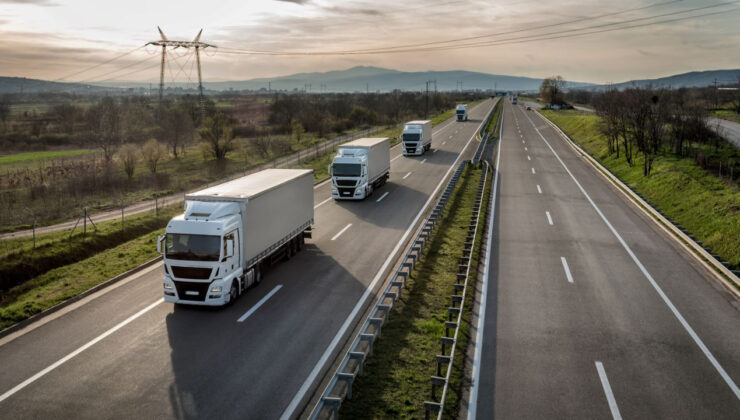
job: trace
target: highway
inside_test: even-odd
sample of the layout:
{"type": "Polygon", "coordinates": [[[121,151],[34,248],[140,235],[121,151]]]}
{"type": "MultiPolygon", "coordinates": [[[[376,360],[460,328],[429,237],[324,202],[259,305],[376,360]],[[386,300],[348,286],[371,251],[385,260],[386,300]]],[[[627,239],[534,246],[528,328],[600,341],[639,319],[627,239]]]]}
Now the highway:
{"type": "Polygon", "coordinates": [[[470,122],[447,121],[433,131],[433,150],[420,157],[400,157],[400,147],[393,148],[390,181],[364,202],[335,202],[329,199],[330,183],[322,183],[315,188],[315,227],[313,237],[299,255],[272,268],[260,285],[247,291],[235,304],[221,309],[178,307],[162,302],[161,264],[157,264],[0,340],[0,410],[3,418],[277,418],[298,416],[362,313],[368,296],[380,287],[419,217],[459,160],[473,155],[477,142],[472,138],[494,103],[488,99],[471,110],[470,122]]]}
{"type": "Polygon", "coordinates": [[[483,419],[501,418],[678,419],[740,419],[740,302],[713,278],[712,274],[612,186],[553,130],[536,111],[529,111],[505,101],[503,137],[486,158],[496,165],[498,184],[487,273],[479,287],[484,293],[475,312],[484,311],[476,349],[480,357],[473,362],[472,402],[464,417],[483,419]]]}

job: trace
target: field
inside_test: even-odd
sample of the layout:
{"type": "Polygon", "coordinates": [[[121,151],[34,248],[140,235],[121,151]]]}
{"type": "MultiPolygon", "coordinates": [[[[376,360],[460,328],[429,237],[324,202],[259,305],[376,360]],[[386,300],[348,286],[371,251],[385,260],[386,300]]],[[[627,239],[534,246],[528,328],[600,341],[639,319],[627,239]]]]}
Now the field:
{"type": "MultiPolygon", "coordinates": [[[[424,418],[424,401],[431,399],[430,375],[436,375],[435,355],[439,354],[439,339],[445,334],[444,324],[456,277],[457,267],[471,215],[473,202],[482,170],[467,167],[454,193],[447,209],[424,254],[412,275],[388,322],[382,327],[382,336],[374,343],[372,356],[365,363],[362,374],[353,383],[353,398],[344,401],[340,409],[340,418],[387,419],[415,419],[424,418]]],[[[467,293],[463,321],[458,335],[459,342],[453,369],[444,418],[455,418],[459,408],[462,372],[465,364],[465,349],[470,337],[470,313],[474,293],[467,293]]],[[[477,278],[477,257],[482,237],[478,236],[471,267],[470,282],[477,278]]],[[[485,212],[481,212],[479,223],[483,223],[485,212]]],[[[486,194],[490,193],[490,184],[486,194]]]]}
{"type": "MultiPolygon", "coordinates": [[[[737,270],[740,266],[740,190],[737,183],[722,179],[697,165],[692,158],[680,158],[668,153],[663,153],[655,160],[653,172],[649,178],[642,175],[642,157],[638,155],[634,166],[630,167],[623,158],[617,159],[615,155],[608,155],[606,141],[598,129],[599,117],[576,111],[541,111],[544,115],[556,124],[584,149],[634,190],[638,192],[675,222],[682,226],[706,246],[737,270]]],[[[724,159],[734,159],[740,161],[737,150],[727,145],[715,152],[724,159]]],[[[708,147],[705,153],[711,153],[713,148],[708,147]]]]}
{"type": "Polygon", "coordinates": [[[75,149],[73,150],[43,151],[22,153],[0,156],[0,171],[6,171],[11,168],[16,168],[25,165],[46,161],[93,154],[100,152],[95,149],[75,149]]]}

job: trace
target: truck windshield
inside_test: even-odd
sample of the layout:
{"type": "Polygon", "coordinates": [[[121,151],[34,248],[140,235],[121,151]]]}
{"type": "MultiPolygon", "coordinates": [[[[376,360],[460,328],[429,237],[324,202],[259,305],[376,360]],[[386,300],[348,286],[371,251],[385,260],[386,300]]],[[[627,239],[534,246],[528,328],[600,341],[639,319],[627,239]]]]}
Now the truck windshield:
{"type": "Polygon", "coordinates": [[[361,165],[359,164],[338,163],[334,163],[333,166],[332,172],[334,176],[361,176],[361,165]]]}
{"type": "Polygon", "coordinates": [[[465,113],[465,110],[457,110],[457,114],[460,115],[465,113]]]}
{"type": "Polygon", "coordinates": [[[220,250],[221,240],[219,236],[207,235],[175,234],[169,232],[166,236],[166,257],[171,259],[182,260],[209,261],[218,261],[220,254],[220,250]]]}
{"type": "Polygon", "coordinates": [[[406,133],[402,134],[402,140],[405,141],[418,141],[420,138],[420,134],[416,133],[406,133]]]}

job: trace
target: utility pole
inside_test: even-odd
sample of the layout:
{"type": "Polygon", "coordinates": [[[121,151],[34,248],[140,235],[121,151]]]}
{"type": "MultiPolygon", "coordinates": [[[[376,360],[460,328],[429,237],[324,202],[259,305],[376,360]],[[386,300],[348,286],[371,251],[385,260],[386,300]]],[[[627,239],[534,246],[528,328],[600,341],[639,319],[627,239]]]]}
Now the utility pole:
{"type": "Polygon", "coordinates": [[[717,87],[718,82],[716,78],[714,80],[714,109],[716,110],[718,107],[718,85],[717,87]]]}
{"type": "Polygon", "coordinates": [[[185,41],[169,40],[164,34],[160,27],[157,28],[162,39],[150,42],[146,45],[162,46],[160,73],[159,96],[159,105],[158,109],[157,120],[161,122],[164,84],[164,72],[166,61],[166,51],[167,47],[182,48],[194,48],[197,61],[199,98],[201,114],[202,119],[205,115],[205,104],[203,91],[201,65],[200,64],[200,49],[204,49],[210,47],[216,48],[215,45],[205,43],[200,41],[202,28],[193,41],[185,41]]]}
{"type": "Polygon", "coordinates": [[[427,81],[426,84],[425,103],[425,110],[424,119],[427,119],[429,104],[429,85],[430,81],[427,81]]]}

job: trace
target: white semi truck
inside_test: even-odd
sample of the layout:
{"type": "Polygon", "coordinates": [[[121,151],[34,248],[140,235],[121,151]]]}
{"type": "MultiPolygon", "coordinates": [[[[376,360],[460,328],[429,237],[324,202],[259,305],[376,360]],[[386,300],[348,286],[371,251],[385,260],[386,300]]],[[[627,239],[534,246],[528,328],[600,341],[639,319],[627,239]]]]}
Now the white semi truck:
{"type": "Polygon", "coordinates": [[[456,111],[457,121],[468,121],[467,104],[460,104],[456,106],[456,111]]]}
{"type": "Polygon", "coordinates": [[[344,144],[338,147],[337,153],[328,169],[331,176],[332,188],[331,195],[335,200],[342,199],[363,200],[377,188],[383,185],[389,177],[390,163],[390,142],[388,137],[382,138],[362,138],[344,144]]]}
{"type": "Polygon", "coordinates": [[[404,156],[415,155],[421,155],[431,148],[432,136],[432,124],[430,120],[419,120],[407,122],[404,127],[401,137],[402,143],[402,152],[404,156]]]}
{"type": "Polygon", "coordinates": [[[157,249],[163,254],[164,288],[164,300],[171,303],[218,306],[232,302],[251,285],[261,282],[265,267],[282,259],[288,259],[303,247],[304,237],[310,237],[314,214],[312,170],[269,169],[186,195],[184,213],[173,218],[168,224],[164,234],[158,238],[157,249]]]}

